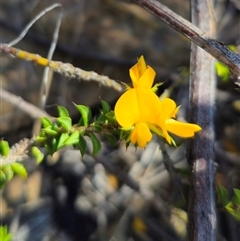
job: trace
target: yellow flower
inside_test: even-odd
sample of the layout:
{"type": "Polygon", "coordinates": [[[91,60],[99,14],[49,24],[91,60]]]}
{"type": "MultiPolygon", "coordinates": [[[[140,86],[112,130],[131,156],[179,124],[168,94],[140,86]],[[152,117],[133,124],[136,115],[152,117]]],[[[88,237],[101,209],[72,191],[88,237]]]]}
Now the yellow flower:
{"type": "Polygon", "coordinates": [[[158,97],[154,92],[154,88],[152,86],[155,75],[155,71],[151,67],[146,65],[146,64],[142,55],[138,60],[138,61],[130,70],[130,76],[133,84],[133,88],[128,86],[126,92],[118,99],[114,110],[117,121],[125,130],[131,130],[130,137],[131,142],[143,148],[145,147],[148,142],[152,139],[152,135],[151,131],[165,138],[169,144],[174,143],[168,132],[172,133],[181,137],[190,137],[194,136],[194,133],[202,129],[198,125],[181,122],[174,120],[178,111],[178,108],[173,100],[166,98],[160,101],[158,97]]]}
{"type": "Polygon", "coordinates": [[[201,127],[195,124],[193,124],[182,122],[173,119],[171,118],[175,118],[179,108],[177,107],[175,102],[170,98],[166,98],[161,101],[162,102],[160,114],[159,119],[156,125],[161,128],[161,130],[160,134],[162,134],[170,145],[172,143],[172,139],[169,135],[168,132],[172,133],[180,137],[186,138],[193,137],[195,133],[201,130],[201,127]]]}
{"type": "Polygon", "coordinates": [[[118,122],[124,129],[129,130],[131,129],[130,139],[132,143],[137,144],[141,147],[145,147],[147,143],[151,140],[152,136],[149,127],[148,123],[154,123],[158,120],[159,112],[161,108],[161,103],[156,95],[150,90],[142,88],[132,88],[124,93],[117,102],[115,106],[115,115],[118,122]]]}

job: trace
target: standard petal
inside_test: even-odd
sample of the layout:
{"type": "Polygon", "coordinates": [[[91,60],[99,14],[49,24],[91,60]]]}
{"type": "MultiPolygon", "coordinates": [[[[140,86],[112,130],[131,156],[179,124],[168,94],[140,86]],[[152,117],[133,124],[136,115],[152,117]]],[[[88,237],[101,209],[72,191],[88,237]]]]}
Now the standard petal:
{"type": "Polygon", "coordinates": [[[144,148],[148,142],[152,139],[152,134],[149,129],[149,128],[146,123],[137,123],[131,135],[131,142],[135,144],[137,143],[140,147],[144,148]]]}
{"type": "Polygon", "coordinates": [[[156,77],[156,73],[149,65],[146,70],[143,74],[138,81],[136,86],[133,87],[135,88],[139,87],[144,88],[151,89],[154,81],[155,75],[156,77]]]}
{"type": "Polygon", "coordinates": [[[145,122],[156,123],[158,119],[161,109],[161,103],[157,95],[150,90],[151,89],[138,88],[134,90],[136,90],[137,100],[139,112],[139,121],[137,122],[145,122]]]}
{"type": "Polygon", "coordinates": [[[144,72],[145,72],[147,68],[145,60],[143,56],[140,56],[139,60],[138,58],[138,64],[140,76],[142,76],[144,72]]]}
{"type": "Polygon", "coordinates": [[[136,83],[137,86],[137,83],[140,77],[139,68],[138,63],[137,63],[132,67],[130,68],[129,73],[131,79],[132,81],[134,87],[136,83]]]}
{"type": "Polygon", "coordinates": [[[195,133],[201,130],[201,127],[195,124],[186,123],[177,121],[173,119],[170,119],[165,122],[165,123],[167,131],[168,131],[178,136],[187,138],[188,137],[193,137],[195,133]]]}
{"type": "Polygon", "coordinates": [[[129,128],[139,121],[140,114],[139,111],[139,106],[136,91],[135,89],[131,89],[127,91],[118,99],[118,100],[115,106],[114,112],[117,120],[120,125],[125,128],[129,128]]]}

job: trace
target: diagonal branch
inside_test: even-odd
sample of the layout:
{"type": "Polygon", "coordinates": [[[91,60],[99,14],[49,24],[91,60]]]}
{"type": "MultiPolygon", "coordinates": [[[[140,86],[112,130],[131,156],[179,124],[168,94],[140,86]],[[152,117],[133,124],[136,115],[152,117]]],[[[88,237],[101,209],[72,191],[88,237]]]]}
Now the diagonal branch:
{"type": "Polygon", "coordinates": [[[189,39],[207,52],[215,58],[220,61],[228,67],[232,74],[234,79],[235,84],[240,87],[240,55],[233,52],[222,43],[214,39],[209,36],[203,31],[188,21],[172,11],[168,8],[159,2],[155,0],[128,0],[131,2],[135,3],[139,5],[156,16],[161,19],[166,23],[189,39]]]}

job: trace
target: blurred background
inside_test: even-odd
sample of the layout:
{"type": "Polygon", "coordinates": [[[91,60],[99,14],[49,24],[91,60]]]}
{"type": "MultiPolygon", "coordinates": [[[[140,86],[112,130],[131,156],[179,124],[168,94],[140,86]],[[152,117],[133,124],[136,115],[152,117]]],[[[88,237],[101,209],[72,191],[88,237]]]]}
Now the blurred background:
{"type": "MultiPolygon", "coordinates": [[[[41,166],[36,166],[33,160],[26,160],[25,164],[29,172],[29,176],[27,180],[16,177],[6,185],[0,196],[1,220],[10,227],[16,241],[77,240],[116,240],[120,241],[131,240],[163,240],[170,241],[186,239],[187,179],[187,166],[185,158],[185,145],[167,150],[178,173],[176,180],[167,172],[163,164],[164,156],[158,147],[157,140],[154,139],[145,150],[129,147],[127,153],[123,142],[113,149],[106,140],[102,140],[103,149],[96,159],[88,154],[82,158],[79,151],[69,149],[63,150],[52,157],[47,156],[41,166]]],[[[63,13],[59,36],[53,59],[71,64],[82,69],[95,72],[126,83],[130,84],[129,69],[136,62],[138,56],[144,55],[146,62],[154,68],[157,73],[155,82],[165,82],[159,89],[159,95],[165,91],[181,106],[180,118],[187,119],[190,44],[189,40],[152,15],[136,5],[116,0],[61,0],[62,9],[57,8],[47,13],[33,25],[24,38],[14,47],[46,57],[52,42],[53,34],[60,11],[63,13]]],[[[216,154],[217,171],[216,183],[224,186],[231,192],[232,188],[240,188],[240,95],[230,78],[224,79],[217,77],[217,94],[215,110],[216,154]]],[[[95,114],[99,114],[100,98],[109,102],[113,106],[121,93],[93,82],[86,82],[54,73],[45,109],[50,115],[57,116],[56,105],[63,105],[69,110],[73,119],[77,121],[79,117],[73,103],[89,105],[95,114]]],[[[39,105],[40,89],[44,68],[2,53],[0,62],[1,66],[0,81],[1,87],[35,105],[39,105]]],[[[24,28],[37,14],[56,2],[49,0],[2,0],[0,4],[0,43],[8,43],[17,37],[24,28]]],[[[217,39],[227,45],[235,45],[238,52],[240,41],[240,4],[238,0],[217,0],[214,8],[217,25],[217,39]]],[[[32,137],[34,119],[17,107],[1,99],[0,118],[0,136],[13,144],[25,137],[32,137]]],[[[219,210],[218,215],[218,226],[219,240],[238,241],[240,236],[240,224],[229,215],[219,210]]],[[[164,0],[160,2],[186,19],[190,19],[189,0],[164,0]]]]}

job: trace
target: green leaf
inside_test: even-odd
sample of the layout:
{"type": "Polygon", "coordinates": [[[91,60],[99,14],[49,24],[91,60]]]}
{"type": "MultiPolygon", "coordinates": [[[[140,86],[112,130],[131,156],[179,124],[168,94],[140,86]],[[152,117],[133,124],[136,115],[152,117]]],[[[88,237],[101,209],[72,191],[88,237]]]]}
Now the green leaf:
{"type": "Polygon", "coordinates": [[[12,169],[14,172],[15,173],[24,178],[27,178],[28,175],[26,170],[24,166],[23,165],[23,164],[15,162],[16,163],[12,163],[11,165],[12,169]]]}
{"type": "Polygon", "coordinates": [[[232,202],[229,202],[225,207],[225,208],[229,213],[230,214],[238,221],[240,221],[240,206],[237,206],[232,203],[232,202]]]}
{"type": "Polygon", "coordinates": [[[100,114],[97,118],[96,122],[101,123],[99,122],[104,122],[106,118],[105,115],[106,114],[101,113],[100,114]]]}
{"type": "Polygon", "coordinates": [[[58,123],[67,131],[68,131],[70,130],[72,126],[72,122],[71,118],[67,117],[61,117],[57,118],[58,123]]]}
{"type": "Polygon", "coordinates": [[[219,185],[217,188],[217,198],[218,196],[217,200],[219,204],[223,206],[227,205],[228,201],[229,203],[228,191],[223,186],[219,185]]]}
{"type": "Polygon", "coordinates": [[[116,136],[114,136],[110,134],[106,134],[105,136],[111,145],[114,147],[117,145],[117,141],[115,137],[116,136]]]}
{"type": "Polygon", "coordinates": [[[47,137],[39,136],[37,136],[34,142],[39,145],[46,142],[47,137]]]}
{"type": "Polygon", "coordinates": [[[77,130],[73,132],[67,139],[68,140],[65,140],[64,144],[67,145],[74,145],[78,143],[79,141],[79,130],[78,132],[77,130]]]}
{"type": "Polygon", "coordinates": [[[49,126],[43,129],[43,130],[45,133],[46,134],[49,136],[55,136],[59,133],[57,132],[54,130],[53,130],[51,126],[49,126]]]}
{"type": "Polygon", "coordinates": [[[48,118],[47,117],[43,117],[42,116],[41,121],[43,128],[45,128],[52,125],[52,121],[48,118]]]}
{"type": "Polygon", "coordinates": [[[38,147],[34,146],[31,148],[31,152],[34,157],[36,160],[37,164],[40,164],[44,158],[44,154],[40,151],[38,147]]]}
{"type": "Polygon", "coordinates": [[[0,171],[0,189],[4,186],[7,180],[5,173],[1,170],[0,171]]]}
{"type": "Polygon", "coordinates": [[[12,169],[10,164],[5,164],[7,165],[3,165],[2,168],[1,168],[4,173],[6,177],[6,180],[9,181],[11,180],[14,174],[13,170],[12,169]]]}
{"type": "Polygon", "coordinates": [[[107,113],[111,111],[111,107],[106,101],[102,100],[101,100],[102,109],[104,113],[107,113]]]}
{"type": "Polygon", "coordinates": [[[65,142],[69,137],[68,133],[62,133],[61,135],[57,140],[56,150],[58,150],[64,146],[65,142]]]}
{"type": "Polygon", "coordinates": [[[112,111],[109,112],[105,114],[107,115],[105,115],[107,120],[112,123],[116,123],[116,120],[115,113],[112,111]]]}
{"type": "Polygon", "coordinates": [[[96,134],[90,133],[89,136],[92,142],[93,148],[92,155],[96,155],[101,149],[101,144],[97,137],[94,135],[96,134]]]}
{"type": "Polygon", "coordinates": [[[82,156],[84,156],[84,155],[86,152],[87,144],[85,138],[81,135],[79,135],[79,141],[78,145],[77,145],[79,149],[82,156]]]}
{"type": "Polygon", "coordinates": [[[7,156],[9,152],[10,149],[9,144],[7,141],[1,140],[0,141],[0,155],[5,156],[7,156]]]}
{"type": "Polygon", "coordinates": [[[75,105],[78,110],[80,113],[82,117],[83,125],[86,126],[87,126],[91,118],[91,110],[88,106],[80,105],[75,105]]]}
{"type": "Polygon", "coordinates": [[[101,132],[102,130],[102,125],[98,125],[100,124],[97,122],[95,122],[92,124],[97,131],[101,132]]]}
{"type": "Polygon", "coordinates": [[[215,66],[217,74],[222,80],[224,82],[228,81],[230,77],[230,72],[229,70],[225,65],[218,61],[217,60],[215,66]]]}
{"type": "Polygon", "coordinates": [[[8,233],[7,227],[5,226],[0,226],[0,237],[1,239],[0,240],[3,241],[11,241],[12,235],[13,234],[8,233]]]}
{"type": "Polygon", "coordinates": [[[65,107],[61,106],[56,107],[58,108],[58,111],[59,117],[69,117],[69,115],[68,111],[65,107]]]}
{"type": "Polygon", "coordinates": [[[232,199],[232,203],[236,205],[239,205],[240,207],[240,190],[235,188],[232,190],[234,191],[234,195],[232,199]]]}

